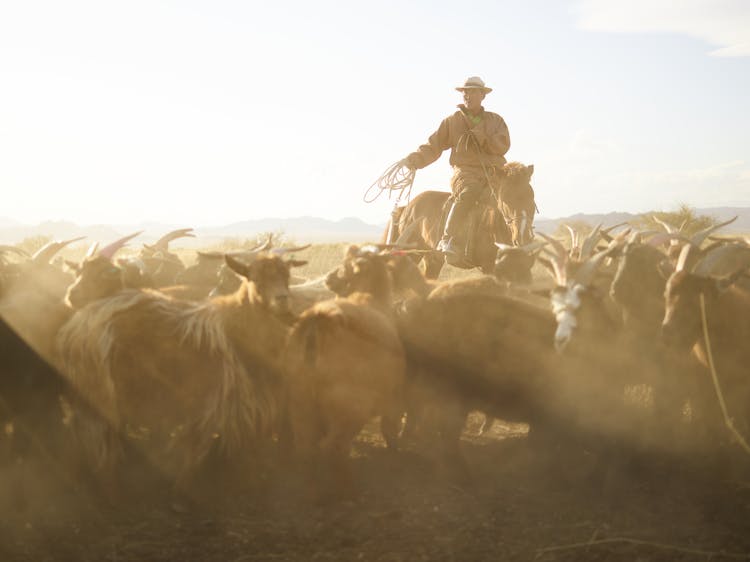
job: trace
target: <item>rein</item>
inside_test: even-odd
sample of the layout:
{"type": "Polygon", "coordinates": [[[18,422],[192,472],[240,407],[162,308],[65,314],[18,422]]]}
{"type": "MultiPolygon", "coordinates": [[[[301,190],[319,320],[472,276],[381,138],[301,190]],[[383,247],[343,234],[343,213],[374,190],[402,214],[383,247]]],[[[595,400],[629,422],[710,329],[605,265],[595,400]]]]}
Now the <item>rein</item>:
{"type": "MultiPolygon", "coordinates": [[[[490,191],[497,204],[502,203],[491,187],[491,183],[489,174],[482,155],[481,149],[477,140],[473,133],[471,133],[471,127],[472,123],[469,117],[463,109],[461,109],[461,113],[465,119],[466,123],[469,128],[465,134],[467,137],[466,142],[466,146],[468,150],[468,138],[472,139],[476,148],[476,153],[486,179],[487,185],[490,189],[490,191]]],[[[459,138],[458,144],[460,144],[460,140],[459,138]]]]}

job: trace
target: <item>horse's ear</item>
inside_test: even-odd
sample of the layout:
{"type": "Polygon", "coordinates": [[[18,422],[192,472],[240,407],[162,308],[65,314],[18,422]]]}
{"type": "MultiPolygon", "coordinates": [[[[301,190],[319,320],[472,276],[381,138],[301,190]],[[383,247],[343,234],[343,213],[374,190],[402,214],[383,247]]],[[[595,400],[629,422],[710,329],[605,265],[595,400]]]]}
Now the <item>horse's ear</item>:
{"type": "Polygon", "coordinates": [[[529,170],[529,175],[532,175],[534,171],[534,166],[535,165],[531,164],[527,166],[528,172],[529,170]]]}

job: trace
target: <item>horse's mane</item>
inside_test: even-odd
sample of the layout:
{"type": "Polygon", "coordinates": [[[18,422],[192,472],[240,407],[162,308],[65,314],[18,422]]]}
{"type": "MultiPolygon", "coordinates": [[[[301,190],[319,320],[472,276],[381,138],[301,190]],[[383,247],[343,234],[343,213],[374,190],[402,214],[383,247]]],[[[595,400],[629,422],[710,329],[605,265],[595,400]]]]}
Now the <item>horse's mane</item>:
{"type": "Polygon", "coordinates": [[[521,176],[526,170],[527,166],[520,162],[514,161],[505,164],[503,170],[508,180],[512,180],[517,178],[521,176]]]}

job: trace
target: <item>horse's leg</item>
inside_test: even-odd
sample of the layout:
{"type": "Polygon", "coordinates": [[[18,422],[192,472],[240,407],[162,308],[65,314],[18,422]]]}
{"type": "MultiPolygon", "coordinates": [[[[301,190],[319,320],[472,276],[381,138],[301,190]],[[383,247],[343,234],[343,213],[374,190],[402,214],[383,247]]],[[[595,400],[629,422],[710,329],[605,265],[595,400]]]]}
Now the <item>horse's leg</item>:
{"type": "Polygon", "coordinates": [[[435,253],[437,254],[427,254],[423,257],[424,265],[425,265],[424,272],[425,278],[432,280],[434,280],[438,278],[445,260],[443,255],[435,253]]]}

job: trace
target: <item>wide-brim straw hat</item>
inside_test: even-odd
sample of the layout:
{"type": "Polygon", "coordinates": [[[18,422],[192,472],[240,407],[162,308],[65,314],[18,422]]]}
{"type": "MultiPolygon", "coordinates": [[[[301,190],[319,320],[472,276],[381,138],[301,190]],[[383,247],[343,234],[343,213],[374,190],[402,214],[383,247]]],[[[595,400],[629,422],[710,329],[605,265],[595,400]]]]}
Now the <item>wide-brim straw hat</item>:
{"type": "Polygon", "coordinates": [[[479,76],[473,76],[466,79],[463,85],[456,87],[456,90],[462,92],[469,89],[479,89],[486,93],[490,93],[492,90],[492,88],[487,87],[484,82],[479,76]]]}

